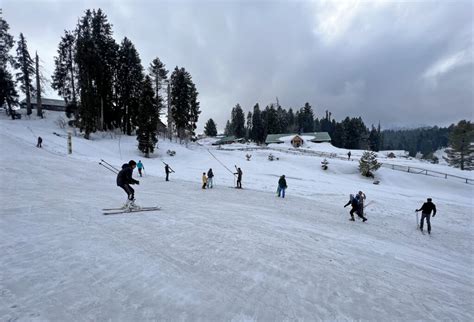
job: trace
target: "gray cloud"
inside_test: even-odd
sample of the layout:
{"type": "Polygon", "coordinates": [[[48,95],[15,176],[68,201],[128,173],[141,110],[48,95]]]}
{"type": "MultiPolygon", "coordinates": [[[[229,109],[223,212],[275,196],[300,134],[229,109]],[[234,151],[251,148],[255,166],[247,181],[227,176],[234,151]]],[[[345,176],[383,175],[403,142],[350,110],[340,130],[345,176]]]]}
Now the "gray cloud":
{"type": "Polygon", "coordinates": [[[462,118],[473,119],[473,5],[471,1],[365,2],[318,1],[313,2],[259,1],[190,1],[166,2],[138,1],[22,1],[2,0],[3,16],[8,22],[15,37],[21,32],[25,33],[31,51],[38,50],[44,62],[45,74],[50,75],[53,69],[53,57],[63,29],[73,29],[86,8],[103,8],[113,26],[114,34],[118,42],[126,35],[132,40],[141,54],[142,62],[145,68],[156,55],[172,70],[176,65],[184,67],[191,73],[199,91],[202,110],[199,130],[210,116],[223,128],[233,106],[238,102],[248,112],[257,101],[262,107],[274,101],[277,95],[283,107],[299,108],[308,100],[319,116],[328,108],[337,119],[348,116],[361,116],[368,125],[380,121],[383,126],[427,124],[447,125],[462,118]]]}

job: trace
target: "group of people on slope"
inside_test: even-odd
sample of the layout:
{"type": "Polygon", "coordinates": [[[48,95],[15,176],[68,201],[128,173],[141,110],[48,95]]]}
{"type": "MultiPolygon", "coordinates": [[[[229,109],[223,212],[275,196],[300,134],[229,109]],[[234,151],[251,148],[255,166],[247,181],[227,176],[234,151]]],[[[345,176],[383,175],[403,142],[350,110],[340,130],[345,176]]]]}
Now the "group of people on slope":
{"type": "Polygon", "coordinates": [[[351,205],[350,216],[351,216],[350,220],[355,222],[354,213],[356,213],[363,221],[363,222],[367,221],[367,218],[363,216],[364,212],[364,202],[366,199],[366,195],[361,191],[359,191],[356,195],[350,194],[350,198],[348,202],[344,205],[344,208],[350,205],[351,205]]]}
{"type": "MultiPolygon", "coordinates": [[[[133,160],[131,160],[123,165],[117,176],[117,186],[121,187],[127,194],[127,201],[123,208],[133,208],[137,206],[134,203],[134,190],[130,185],[139,184],[138,180],[133,179],[132,175],[135,168],[137,166],[140,177],[142,177],[142,172],[145,169],[140,159],[138,164],[133,160]]],[[[366,198],[366,194],[360,191],[354,195],[352,193],[349,200],[343,207],[351,206],[350,214],[351,218],[348,220],[355,221],[354,214],[357,214],[365,223],[367,219],[364,215],[364,205],[366,198]]],[[[426,220],[429,235],[431,232],[431,214],[433,211],[433,218],[436,214],[436,207],[430,197],[416,212],[422,211],[421,219],[419,225],[419,229],[423,232],[424,221],[426,220]]],[[[214,174],[212,168],[210,168],[207,173],[203,171],[202,178],[202,189],[213,188],[213,182],[214,174]]],[[[288,186],[287,184],[285,175],[281,175],[278,181],[277,192],[278,197],[285,198],[285,192],[288,186]]],[[[242,169],[236,167],[237,171],[234,175],[237,175],[237,188],[242,188],[242,169]]],[[[169,173],[174,172],[166,163],[165,165],[166,181],[169,181],[169,173]]]]}
{"type": "Polygon", "coordinates": [[[212,169],[213,168],[210,168],[207,173],[203,172],[202,179],[202,189],[211,188],[213,188],[213,179],[214,175],[212,169]]]}

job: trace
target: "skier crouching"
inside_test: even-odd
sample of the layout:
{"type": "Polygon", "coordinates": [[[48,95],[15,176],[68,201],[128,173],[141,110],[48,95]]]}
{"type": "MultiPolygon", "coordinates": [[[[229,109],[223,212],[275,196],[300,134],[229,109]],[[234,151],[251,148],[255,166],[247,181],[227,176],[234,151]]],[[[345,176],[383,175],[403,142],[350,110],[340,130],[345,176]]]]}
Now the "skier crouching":
{"type": "Polygon", "coordinates": [[[354,196],[353,194],[350,195],[350,199],[346,205],[343,206],[346,207],[350,204],[352,208],[350,212],[351,217],[350,219],[351,221],[355,221],[354,217],[354,213],[356,213],[363,221],[363,222],[367,221],[367,218],[363,216],[363,200],[365,199],[365,195],[360,192],[354,196]]]}
{"type": "Polygon", "coordinates": [[[130,161],[122,166],[122,170],[120,170],[117,176],[117,186],[121,187],[127,194],[127,201],[123,207],[125,209],[135,209],[140,208],[133,202],[135,201],[134,194],[134,189],[129,185],[140,184],[138,180],[133,179],[132,174],[133,174],[133,170],[136,166],[136,162],[134,160],[130,160],[130,161]]]}

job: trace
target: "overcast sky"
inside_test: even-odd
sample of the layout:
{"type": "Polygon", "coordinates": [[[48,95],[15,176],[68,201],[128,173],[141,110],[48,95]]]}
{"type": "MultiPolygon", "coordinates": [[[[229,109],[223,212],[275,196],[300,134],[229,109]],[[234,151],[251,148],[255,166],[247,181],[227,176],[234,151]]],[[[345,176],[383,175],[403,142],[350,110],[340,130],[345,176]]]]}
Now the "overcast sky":
{"type": "MultiPolygon", "coordinates": [[[[132,40],[139,52],[144,67],[148,66],[153,58],[158,56],[171,71],[175,66],[183,67],[190,72],[197,87],[202,110],[198,130],[202,130],[205,121],[212,117],[222,131],[234,105],[239,103],[247,113],[258,102],[262,108],[276,101],[276,96],[283,107],[299,108],[309,101],[317,116],[321,117],[327,108],[338,121],[346,116],[361,116],[367,125],[381,123],[382,127],[424,125],[448,125],[461,119],[473,119],[473,96],[474,80],[473,55],[474,1],[172,1],[152,1],[126,0],[104,1],[0,0],[3,16],[16,40],[20,32],[24,33],[32,56],[37,49],[43,63],[45,76],[49,78],[54,68],[53,60],[63,30],[73,30],[86,9],[103,8],[113,26],[114,36],[119,44],[124,36],[132,40]]],[[[56,97],[51,88],[47,96],[56,97]]]]}

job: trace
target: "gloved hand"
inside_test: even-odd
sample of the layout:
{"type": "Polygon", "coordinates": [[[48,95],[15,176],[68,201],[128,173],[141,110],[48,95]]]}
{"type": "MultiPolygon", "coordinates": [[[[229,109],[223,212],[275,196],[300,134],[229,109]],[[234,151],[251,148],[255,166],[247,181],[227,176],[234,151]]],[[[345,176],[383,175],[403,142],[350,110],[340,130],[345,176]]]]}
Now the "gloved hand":
{"type": "Polygon", "coordinates": [[[141,183],[137,180],[136,184],[139,185],[141,183]]]}
{"type": "Polygon", "coordinates": [[[347,205],[344,206],[344,207],[345,208],[347,205]]]}
{"type": "Polygon", "coordinates": [[[434,219],[435,215],[434,213],[433,217],[434,219]]]}

